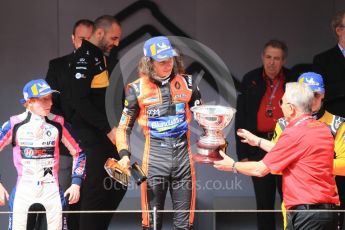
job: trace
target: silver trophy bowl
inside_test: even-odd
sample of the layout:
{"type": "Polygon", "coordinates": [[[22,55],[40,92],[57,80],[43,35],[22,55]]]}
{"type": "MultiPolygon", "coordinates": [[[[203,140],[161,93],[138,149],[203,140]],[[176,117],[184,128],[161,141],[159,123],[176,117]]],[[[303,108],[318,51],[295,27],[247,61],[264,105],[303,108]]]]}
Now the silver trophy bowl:
{"type": "Polygon", "coordinates": [[[194,114],[194,118],[197,122],[203,129],[204,133],[197,142],[197,154],[192,155],[194,160],[199,163],[213,163],[214,161],[222,159],[219,153],[219,150],[226,150],[227,143],[222,132],[223,129],[228,126],[233,118],[236,111],[235,108],[216,105],[201,105],[192,107],[191,110],[194,114]]]}

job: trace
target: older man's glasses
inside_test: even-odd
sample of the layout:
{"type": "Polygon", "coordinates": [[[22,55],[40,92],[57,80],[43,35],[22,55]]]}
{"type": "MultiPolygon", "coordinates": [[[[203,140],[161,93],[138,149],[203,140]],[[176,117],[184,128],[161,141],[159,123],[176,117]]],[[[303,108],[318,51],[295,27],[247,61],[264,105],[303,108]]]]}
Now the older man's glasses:
{"type": "MultiPolygon", "coordinates": [[[[283,103],[283,99],[280,99],[279,102],[279,106],[282,107],[283,103]]],[[[291,103],[287,102],[286,103],[286,104],[290,104],[291,106],[291,103]]]]}

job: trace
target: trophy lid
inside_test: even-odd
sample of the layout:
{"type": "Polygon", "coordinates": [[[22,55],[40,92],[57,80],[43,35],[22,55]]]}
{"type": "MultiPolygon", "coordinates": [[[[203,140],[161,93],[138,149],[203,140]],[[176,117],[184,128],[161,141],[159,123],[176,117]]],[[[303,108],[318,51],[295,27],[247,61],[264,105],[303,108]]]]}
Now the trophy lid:
{"type": "Polygon", "coordinates": [[[223,106],[219,105],[198,105],[200,106],[195,106],[191,108],[191,110],[193,113],[197,113],[211,115],[226,115],[230,114],[233,115],[236,111],[234,108],[230,107],[223,106]]]}
{"type": "Polygon", "coordinates": [[[201,126],[206,127],[211,130],[213,129],[216,130],[220,130],[227,126],[233,118],[234,115],[236,111],[234,108],[230,107],[223,106],[217,105],[201,105],[199,106],[195,106],[191,108],[191,110],[194,114],[194,118],[201,126]]]}

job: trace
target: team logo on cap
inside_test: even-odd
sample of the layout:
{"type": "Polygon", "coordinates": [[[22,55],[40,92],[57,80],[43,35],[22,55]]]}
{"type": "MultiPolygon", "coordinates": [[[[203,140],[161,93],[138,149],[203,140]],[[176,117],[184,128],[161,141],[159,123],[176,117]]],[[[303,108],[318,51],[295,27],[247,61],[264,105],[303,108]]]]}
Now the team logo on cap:
{"type": "Polygon", "coordinates": [[[36,96],[38,93],[37,85],[35,84],[31,87],[31,91],[34,96],[36,96]]]}
{"type": "Polygon", "coordinates": [[[144,55],[152,58],[159,61],[160,60],[166,59],[170,57],[177,56],[179,55],[176,52],[172,47],[168,38],[163,36],[158,36],[160,37],[154,37],[146,41],[144,45],[144,55]]]}
{"type": "Polygon", "coordinates": [[[50,87],[48,84],[44,83],[37,83],[38,87],[38,92],[41,93],[46,90],[48,89],[49,91],[50,87]]]}
{"type": "MultiPolygon", "coordinates": [[[[314,79],[312,78],[306,78],[304,82],[309,85],[318,86],[319,86],[319,82],[314,81],[314,79]]],[[[301,81],[303,79],[302,77],[301,81]]]]}
{"type": "Polygon", "coordinates": [[[157,48],[158,46],[157,53],[158,54],[166,50],[171,49],[171,46],[168,45],[163,42],[161,43],[157,43],[157,48]]]}

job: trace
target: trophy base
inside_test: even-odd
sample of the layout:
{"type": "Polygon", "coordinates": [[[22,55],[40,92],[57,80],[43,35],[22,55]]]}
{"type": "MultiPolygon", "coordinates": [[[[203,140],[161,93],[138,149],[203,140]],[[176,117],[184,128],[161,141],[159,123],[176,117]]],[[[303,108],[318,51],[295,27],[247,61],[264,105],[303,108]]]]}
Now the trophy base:
{"type": "Polygon", "coordinates": [[[207,164],[213,164],[215,160],[216,161],[224,159],[219,155],[219,157],[211,157],[199,154],[193,154],[193,160],[198,163],[207,164]]]}
{"type": "Polygon", "coordinates": [[[224,148],[225,145],[220,146],[218,145],[213,145],[215,146],[210,145],[206,145],[202,143],[198,142],[197,143],[197,149],[198,153],[197,154],[193,154],[193,160],[198,163],[209,164],[213,164],[214,161],[222,160],[223,158],[220,156],[219,151],[219,150],[224,148]]]}

